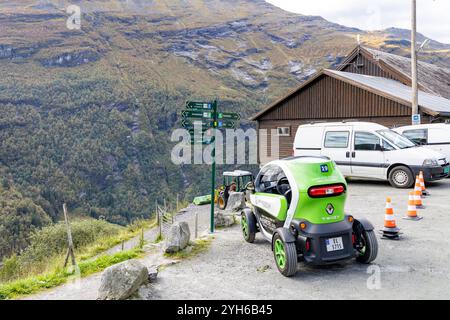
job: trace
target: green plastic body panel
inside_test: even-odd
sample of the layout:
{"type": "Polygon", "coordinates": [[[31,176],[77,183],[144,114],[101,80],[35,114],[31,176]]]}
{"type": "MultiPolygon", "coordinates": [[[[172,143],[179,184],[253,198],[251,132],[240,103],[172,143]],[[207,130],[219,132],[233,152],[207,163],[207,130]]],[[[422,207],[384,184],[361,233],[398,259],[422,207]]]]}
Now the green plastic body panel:
{"type": "Polygon", "coordinates": [[[341,195],[336,197],[316,198],[312,198],[308,195],[308,191],[311,187],[338,184],[343,184],[347,190],[346,180],[333,161],[326,161],[319,163],[299,163],[295,161],[287,161],[286,163],[297,184],[298,190],[292,190],[292,192],[298,192],[299,196],[299,200],[297,204],[294,219],[299,220],[303,219],[315,224],[326,224],[339,222],[344,220],[345,216],[344,210],[347,193],[341,195]],[[329,214],[326,209],[330,203],[334,208],[333,214],[329,214]],[[321,166],[326,166],[329,172],[322,172],[321,166]]]}
{"type": "Polygon", "coordinates": [[[255,193],[252,197],[252,204],[257,207],[265,211],[280,221],[285,221],[287,216],[288,204],[286,198],[283,196],[275,194],[263,193],[255,193]]]}

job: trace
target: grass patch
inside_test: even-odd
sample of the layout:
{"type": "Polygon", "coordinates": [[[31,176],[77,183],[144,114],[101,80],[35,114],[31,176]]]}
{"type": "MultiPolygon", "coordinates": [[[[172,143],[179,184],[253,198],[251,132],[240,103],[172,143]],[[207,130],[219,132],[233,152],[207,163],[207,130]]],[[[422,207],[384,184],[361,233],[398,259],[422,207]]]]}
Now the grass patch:
{"type": "MultiPolygon", "coordinates": [[[[20,296],[32,294],[44,289],[52,288],[60,285],[66,282],[69,278],[74,276],[74,273],[67,270],[57,269],[52,272],[38,276],[34,276],[18,280],[3,284],[0,284],[0,300],[12,299],[20,296]]],[[[140,257],[143,252],[139,249],[133,249],[128,251],[124,251],[111,255],[105,255],[91,261],[85,261],[78,264],[81,277],[83,277],[102,271],[108,267],[124,261],[140,257]]]]}
{"type": "Polygon", "coordinates": [[[179,260],[190,258],[194,257],[195,256],[208,250],[208,249],[214,238],[215,237],[207,237],[209,238],[204,238],[193,241],[190,244],[190,246],[183,250],[175,253],[165,253],[164,256],[174,259],[179,260]],[[186,251],[187,248],[192,248],[187,250],[186,251]]]}

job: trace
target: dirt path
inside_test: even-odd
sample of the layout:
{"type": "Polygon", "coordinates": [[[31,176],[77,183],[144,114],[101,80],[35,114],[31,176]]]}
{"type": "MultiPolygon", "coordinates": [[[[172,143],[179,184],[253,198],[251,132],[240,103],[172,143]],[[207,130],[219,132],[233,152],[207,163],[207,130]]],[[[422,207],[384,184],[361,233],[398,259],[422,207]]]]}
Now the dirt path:
{"type": "MultiPolygon", "coordinates": [[[[55,288],[47,290],[37,294],[29,296],[23,298],[23,300],[95,300],[100,286],[101,272],[81,279],[72,279],[65,284],[55,288]]],[[[189,206],[187,210],[182,212],[174,217],[174,221],[186,221],[189,225],[191,232],[191,240],[194,236],[195,218],[195,213],[198,213],[198,231],[199,236],[208,232],[210,213],[210,206],[189,206]]],[[[159,230],[155,228],[145,231],[144,236],[147,243],[145,247],[146,251],[146,256],[139,260],[148,267],[156,266],[166,264],[174,264],[173,260],[168,259],[163,256],[162,248],[162,244],[157,245],[152,244],[156,238],[159,230]]],[[[128,250],[136,247],[139,241],[139,236],[128,241],[124,245],[124,249],[128,250]]],[[[112,254],[121,251],[122,244],[107,250],[104,254],[112,254]]]]}
{"type": "Polygon", "coordinates": [[[158,282],[140,294],[149,299],[332,299],[450,299],[450,271],[448,267],[450,256],[449,246],[450,220],[447,204],[450,192],[450,180],[436,184],[431,189],[432,197],[424,201],[427,209],[419,212],[424,216],[424,220],[417,222],[403,220],[407,206],[407,191],[393,189],[383,183],[350,182],[350,195],[346,209],[357,217],[365,216],[373,222],[378,230],[383,224],[385,200],[386,196],[392,196],[398,224],[404,233],[404,238],[400,241],[379,240],[380,250],[375,264],[370,267],[353,262],[327,267],[310,267],[300,264],[299,271],[296,277],[287,279],[280,275],[275,266],[269,244],[258,234],[256,244],[247,244],[243,240],[239,226],[217,232],[216,237],[209,251],[196,257],[165,269],[159,275],[158,282]],[[379,288],[376,282],[379,278],[379,288]]]}

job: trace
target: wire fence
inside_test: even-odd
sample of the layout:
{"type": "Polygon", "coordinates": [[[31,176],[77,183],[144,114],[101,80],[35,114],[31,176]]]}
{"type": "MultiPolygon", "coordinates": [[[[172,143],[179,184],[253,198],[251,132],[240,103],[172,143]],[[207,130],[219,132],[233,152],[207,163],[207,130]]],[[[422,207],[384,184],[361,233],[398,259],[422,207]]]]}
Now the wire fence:
{"type": "Polygon", "coordinates": [[[156,201],[156,213],[158,229],[158,239],[161,240],[166,237],[169,233],[170,229],[174,223],[174,222],[179,221],[191,222],[191,231],[193,227],[193,235],[195,240],[198,236],[198,213],[194,213],[193,217],[190,215],[186,216],[182,214],[185,209],[180,207],[181,205],[177,196],[176,203],[171,206],[166,204],[166,201],[164,200],[162,205],[159,205],[156,201]]]}

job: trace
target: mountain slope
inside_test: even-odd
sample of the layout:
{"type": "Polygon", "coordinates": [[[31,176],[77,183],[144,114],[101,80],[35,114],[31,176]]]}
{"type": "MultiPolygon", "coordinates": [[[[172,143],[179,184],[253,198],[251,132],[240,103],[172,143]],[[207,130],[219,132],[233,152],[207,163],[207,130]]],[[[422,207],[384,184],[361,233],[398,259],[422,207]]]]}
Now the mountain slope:
{"type": "MultiPolygon", "coordinates": [[[[172,143],[168,140],[172,129],[179,126],[179,113],[186,99],[207,99],[218,98],[222,109],[241,112],[244,118],[291,89],[319,69],[340,63],[345,55],[355,46],[358,33],[369,45],[401,54],[408,54],[408,41],[404,41],[404,34],[395,29],[371,33],[334,24],[321,18],[288,13],[259,0],[171,0],[161,1],[127,0],[60,1],[44,0],[12,0],[0,6],[0,108],[0,170],[2,177],[39,206],[55,221],[60,217],[62,201],[66,201],[73,213],[95,217],[105,216],[111,222],[125,224],[140,216],[150,216],[155,200],[174,199],[177,192],[188,199],[199,193],[208,192],[209,168],[204,166],[175,166],[169,160],[172,143]],[[81,30],[69,30],[66,25],[68,15],[65,8],[70,4],[80,4],[82,12],[81,30]]],[[[450,47],[433,41],[422,57],[442,65],[450,66],[450,47]]],[[[241,124],[247,128],[250,124],[244,119],[241,124]]]]}

